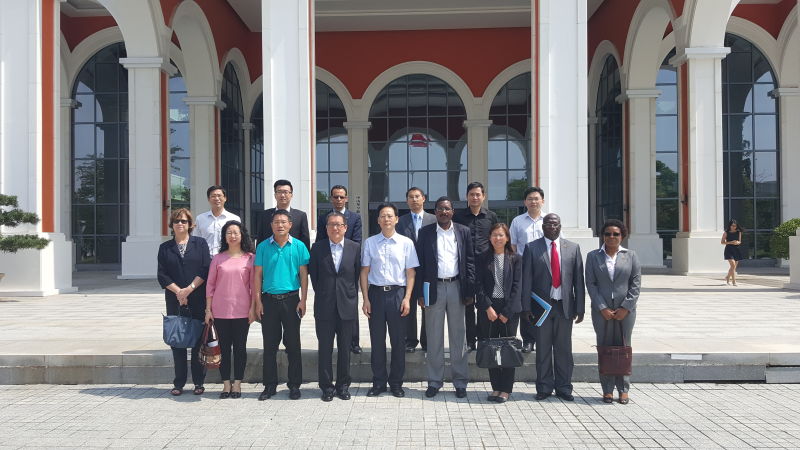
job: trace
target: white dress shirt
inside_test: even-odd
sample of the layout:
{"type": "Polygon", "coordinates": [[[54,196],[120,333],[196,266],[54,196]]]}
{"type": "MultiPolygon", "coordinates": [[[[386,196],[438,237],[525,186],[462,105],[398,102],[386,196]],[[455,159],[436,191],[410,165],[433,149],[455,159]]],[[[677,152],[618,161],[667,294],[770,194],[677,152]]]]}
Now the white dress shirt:
{"type": "MultiPolygon", "coordinates": [[[[554,241],[552,241],[545,237],[545,241],[547,249],[547,253],[548,261],[550,261],[551,247],[552,249],[551,243],[555,242],[559,260],[559,264],[561,276],[561,280],[562,284],[557,289],[551,285],[550,295],[551,299],[562,300],[563,273],[563,264],[560,263],[563,261],[560,243],[560,236],[554,241]]],[[[551,262],[551,276],[552,274],[552,260],[551,262]]]]}
{"type": "Polygon", "coordinates": [[[606,268],[607,268],[610,278],[613,282],[614,279],[616,259],[620,252],[627,252],[628,250],[620,245],[618,250],[613,257],[607,254],[604,243],[601,248],[605,257],[606,268]]]}
{"type": "Polygon", "coordinates": [[[459,275],[458,266],[458,252],[455,234],[454,230],[455,226],[452,222],[449,229],[445,230],[437,223],[436,227],[437,235],[437,248],[438,278],[451,278],[459,275]]]}
{"type": "Polygon", "coordinates": [[[370,267],[368,278],[369,284],[380,286],[407,286],[406,269],[418,267],[420,263],[412,240],[396,232],[392,236],[387,238],[382,232],[370,237],[364,243],[362,254],[362,267],[370,267]]]}
{"type": "Polygon", "coordinates": [[[196,225],[192,235],[200,237],[206,240],[212,257],[216,255],[219,251],[223,237],[221,235],[221,230],[225,223],[232,220],[241,222],[241,219],[236,215],[224,209],[219,216],[214,216],[211,211],[206,212],[199,215],[196,220],[196,225]]]}
{"type": "Polygon", "coordinates": [[[418,237],[418,233],[422,225],[422,221],[424,212],[417,213],[411,212],[412,216],[412,220],[415,230],[415,236],[418,237]]]}
{"type": "Polygon", "coordinates": [[[526,244],[531,242],[544,236],[542,226],[544,214],[540,213],[538,217],[534,219],[526,212],[512,219],[510,230],[510,243],[516,247],[517,253],[522,257],[526,244]]]}
{"type": "Polygon", "coordinates": [[[337,243],[330,241],[330,248],[336,272],[338,272],[340,267],[343,251],[343,239],[341,242],[337,243]]]}

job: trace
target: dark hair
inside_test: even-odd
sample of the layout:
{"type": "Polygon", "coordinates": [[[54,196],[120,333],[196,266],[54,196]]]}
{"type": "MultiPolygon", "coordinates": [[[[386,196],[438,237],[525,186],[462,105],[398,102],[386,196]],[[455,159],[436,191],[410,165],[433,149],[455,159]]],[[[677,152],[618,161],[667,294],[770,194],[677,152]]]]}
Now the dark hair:
{"type": "Polygon", "coordinates": [[[288,222],[292,223],[292,218],[290,214],[287,210],[282,209],[278,209],[274,211],[272,218],[273,221],[276,215],[283,215],[287,217],[288,222]]]}
{"type": "MultiPolygon", "coordinates": [[[[508,239],[504,247],[504,252],[506,255],[510,255],[514,254],[510,241],[511,240],[510,231],[508,225],[499,221],[498,223],[492,225],[489,232],[489,237],[496,229],[502,229],[508,239]]],[[[494,248],[491,244],[483,254],[488,258],[490,262],[492,261],[491,257],[494,252],[494,248]]]]}
{"type": "Polygon", "coordinates": [[[482,193],[486,194],[485,193],[486,190],[483,184],[477,181],[475,181],[468,184],[466,189],[466,193],[476,188],[480,188],[482,193]]]}
{"type": "Polygon", "coordinates": [[[736,231],[742,233],[746,230],[734,219],[730,219],[725,229],[725,232],[730,231],[731,225],[736,225],[736,231]]]}
{"type": "Polygon", "coordinates": [[[273,188],[275,192],[279,186],[289,186],[290,189],[293,193],[293,187],[290,181],[284,179],[280,179],[276,181],[275,181],[273,185],[273,188]]]}
{"type": "Polygon", "coordinates": [[[345,225],[347,225],[347,223],[346,216],[340,212],[336,211],[332,211],[327,215],[325,223],[327,225],[328,222],[331,217],[341,217],[345,225]]]}
{"type": "Polygon", "coordinates": [[[543,189],[537,186],[534,186],[526,188],[523,194],[523,200],[525,200],[529,194],[536,192],[539,193],[542,199],[544,199],[545,195],[543,189]]]}
{"type": "Polygon", "coordinates": [[[330,194],[332,197],[334,189],[335,190],[340,189],[345,191],[345,196],[349,195],[348,194],[347,188],[345,186],[341,185],[335,185],[330,188],[330,194]]]}
{"type": "Polygon", "coordinates": [[[238,226],[241,234],[241,250],[246,253],[255,253],[253,242],[245,226],[241,222],[232,220],[224,224],[221,230],[221,243],[219,253],[226,252],[229,248],[226,238],[226,232],[230,226],[238,226]]]}
{"type": "Polygon", "coordinates": [[[183,215],[185,215],[189,221],[188,226],[188,233],[192,231],[194,227],[193,217],[189,209],[185,208],[179,208],[171,212],[170,219],[170,230],[172,235],[174,236],[174,229],[172,226],[174,221],[178,219],[183,215]]]}
{"type": "Polygon", "coordinates": [[[422,196],[427,198],[426,194],[425,193],[421,188],[414,186],[413,186],[409,188],[406,193],[406,199],[412,191],[419,191],[422,196]]]}
{"type": "Polygon", "coordinates": [[[396,206],[392,203],[388,202],[390,203],[383,203],[379,205],[377,209],[379,215],[381,211],[386,208],[391,208],[396,216],[398,215],[398,210],[396,206]]]}
{"type": "Polygon", "coordinates": [[[446,201],[451,203],[451,207],[452,206],[452,202],[450,198],[447,196],[440,196],[436,201],[434,205],[436,207],[438,207],[439,204],[446,201]]]}
{"type": "Polygon", "coordinates": [[[207,198],[210,198],[212,192],[216,190],[221,190],[224,196],[227,197],[226,189],[222,186],[218,185],[212,185],[214,186],[210,186],[207,190],[207,198]]]}
{"type": "Polygon", "coordinates": [[[611,227],[616,227],[620,229],[622,239],[626,239],[628,231],[627,228],[623,222],[617,219],[607,219],[604,223],[601,229],[601,237],[605,232],[606,228],[611,227]]]}

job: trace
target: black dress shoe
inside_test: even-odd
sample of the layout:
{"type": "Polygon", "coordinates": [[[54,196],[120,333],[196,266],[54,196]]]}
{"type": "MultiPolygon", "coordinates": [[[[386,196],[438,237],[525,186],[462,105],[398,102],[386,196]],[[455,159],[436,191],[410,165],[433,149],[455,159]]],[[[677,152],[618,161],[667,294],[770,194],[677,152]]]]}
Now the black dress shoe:
{"type": "Polygon", "coordinates": [[[498,397],[499,396],[489,395],[487,396],[486,400],[490,402],[495,402],[498,397]]]}
{"type": "Polygon", "coordinates": [[[528,353],[532,352],[533,348],[533,344],[530,342],[525,342],[522,347],[522,350],[520,350],[524,353],[528,353]]]}
{"type": "Polygon", "coordinates": [[[351,399],[351,395],[349,392],[348,388],[344,388],[336,393],[337,397],[341,399],[342,400],[349,400],[351,399]]]}
{"type": "Polygon", "coordinates": [[[276,387],[274,386],[267,386],[269,387],[265,387],[265,388],[259,396],[258,399],[259,401],[263,401],[270,398],[276,394],[276,387]]]}
{"type": "Polygon", "coordinates": [[[391,388],[391,392],[394,397],[400,398],[405,397],[405,393],[403,389],[400,387],[394,387],[396,388],[391,388]]]}
{"type": "Polygon", "coordinates": [[[378,396],[382,393],[386,392],[387,390],[386,386],[382,387],[373,386],[372,389],[371,387],[367,393],[368,398],[369,397],[374,397],[378,396]]]}
{"type": "Polygon", "coordinates": [[[231,395],[231,393],[227,391],[222,391],[219,396],[220,399],[228,399],[231,395]]]}
{"type": "Polygon", "coordinates": [[[538,401],[544,400],[548,398],[551,394],[549,393],[537,392],[535,396],[535,399],[538,401]]]}
{"type": "Polygon", "coordinates": [[[236,399],[241,398],[241,391],[232,391],[230,394],[230,398],[232,399],[236,399]]]}
{"type": "Polygon", "coordinates": [[[430,386],[426,389],[425,394],[426,398],[432,398],[437,395],[440,389],[432,386],[430,386]]]}
{"type": "Polygon", "coordinates": [[[566,401],[570,401],[570,402],[574,401],[574,396],[570,394],[566,393],[556,393],[556,396],[561,399],[566,401]]]}
{"type": "Polygon", "coordinates": [[[408,345],[405,349],[406,353],[415,353],[416,348],[413,346],[408,345]]]}
{"type": "Polygon", "coordinates": [[[456,397],[459,398],[464,398],[467,396],[467,392],[466,388],[456,388],[455,391],[456,397]]]}
{"type": "Polygon", "coordinates": [[[356,344],[351,346],[351,351],[352,353],[357,355],[362,353],[362,348],[358,345],[356,344]]]}
{"type": "Polygon", "coordinates": [[[289,398],[292,400],[296,400],[300,398],[301,396],[301,392],[299,388],[297,387],[292,387],[294,388],[290,388],[289,398]]]}
{"type": "Polygon", "coordinates": [[[507,401],[507,397],[497,396],[494,401],[497,403],[504,403],[507,401]]]}
{"type": "Polygon", "coordinates": [[[322,393],[321,400],[324,402],[330,402],[332,401],[334,396],[333,392],[327,392],[327,391],[322,393]]]}

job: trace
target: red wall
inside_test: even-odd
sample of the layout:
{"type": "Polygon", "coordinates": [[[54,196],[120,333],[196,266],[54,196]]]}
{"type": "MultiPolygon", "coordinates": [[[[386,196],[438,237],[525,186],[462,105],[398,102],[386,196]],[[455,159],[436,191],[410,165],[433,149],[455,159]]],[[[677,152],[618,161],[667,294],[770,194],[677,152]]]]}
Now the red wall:
{"type": "Polygon", "coordinates": [[[77,45],[89,36],[101,30],[112,27],[117,25],[112,16],[86,17],[70,17],[62,13],[60,22],[61,31],[64,36],[70,51],[74,50],[77,45]]]}
{"type": "Polygon", "coordinates": [[[361,98],[371,81],[387,69],[400,63],[412,61],[429,61],[447,67],[464,80],[475,96],[482,96],[486,88],[493,78],[508,66],[531,57],[531,43],[530,28],[502,28],[492,29],[350,32],[324,32],[316,34],[316,64],[332,73],[344,83],[354,98],[361,98]]]}
{"type": "Polygon", "coordinates": [[[624,60],[624,54],[626,41],[632,18],[640,0],[605,0],[589,20],[587,28],[588,42],[587,46],[588,64],[591,64],[595,52],[601,41],[608,40],[615,46],[621,60],[620,65],[624,60]]]}
{"type": "Polygon", "coordinates": [[[755,23],[763,28],[777,39],[779,35],[784,23],[792,9],[797,4],[797,0],[783,0],[776,4],[740,4],[733,10],[733,15],[750,21],[755,23]]]}

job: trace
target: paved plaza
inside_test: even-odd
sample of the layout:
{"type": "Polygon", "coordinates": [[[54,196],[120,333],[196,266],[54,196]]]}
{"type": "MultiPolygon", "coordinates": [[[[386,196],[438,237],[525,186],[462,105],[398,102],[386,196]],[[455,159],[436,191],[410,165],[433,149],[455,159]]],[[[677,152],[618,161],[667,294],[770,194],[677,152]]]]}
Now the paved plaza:
{"type": "Polygon", "coordinates": [[[517,383],[511,400],[504,404],[486,403],[488,383],[472,383],[467,398],[457,399],[448,386],[434,400],[424,399],[422,382],[406,384],[407,398],[397,399],[385,394],[377,398],[366,398],[367,384],[354,385],[352,400],[322,403],[314,386],[305,385],[301,400],[289,401],[285,390],[269,401],[256,401],[261,386],[245,385],[242,399],[218,400],[219,385],[209,385],[205,396],[170,397],[167,385],[70,385],[0,386],[0,448],[45,447],[74,448],[116,447],[129,448],[355,448],[674,448],[800,448],[800,385],[730,384],[635,384],[631,390],[631,404],[602,404],[598,384],[576,383],[576,402],[568,403],[552,397],[539,403],[533,399],[534,385],[517,383]]]}

